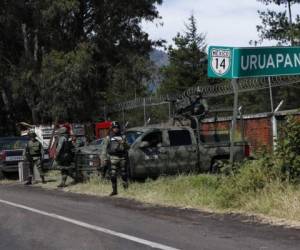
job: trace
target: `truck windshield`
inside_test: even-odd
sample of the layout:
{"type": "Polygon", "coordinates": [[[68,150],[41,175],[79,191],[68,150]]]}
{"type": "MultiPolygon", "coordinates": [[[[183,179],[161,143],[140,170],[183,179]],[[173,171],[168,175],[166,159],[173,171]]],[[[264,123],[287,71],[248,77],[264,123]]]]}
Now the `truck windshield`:
{"type": "Polygon", "coordinates": [[[137,138],[141,136],[144,133],[140,131],[127,131],[126,134],[126,138],[129,145],[131,145],[135,142],[137,138]]]}

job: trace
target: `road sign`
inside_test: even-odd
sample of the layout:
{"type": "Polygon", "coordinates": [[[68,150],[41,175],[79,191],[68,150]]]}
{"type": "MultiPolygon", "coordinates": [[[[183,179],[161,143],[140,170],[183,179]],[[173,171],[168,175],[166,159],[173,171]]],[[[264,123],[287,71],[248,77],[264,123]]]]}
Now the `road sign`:
{"type": "Polygon", "coordinates": [[[233,48],[223,47],[210,47],[209,50],[209,56],[208,63],[209,67],[208,72],[209,77],[211,77],[232,78],[232,64],[233,48]]]}
{"type": "Polygon", "coordinates": [[[208,71],[208,77],[229,78],[256,77],[285,75],[296,75],[300,74],[300,47],[261,47],[243,48],[221,47],[215,47],[213,46],[209,48],[208,71]]]}

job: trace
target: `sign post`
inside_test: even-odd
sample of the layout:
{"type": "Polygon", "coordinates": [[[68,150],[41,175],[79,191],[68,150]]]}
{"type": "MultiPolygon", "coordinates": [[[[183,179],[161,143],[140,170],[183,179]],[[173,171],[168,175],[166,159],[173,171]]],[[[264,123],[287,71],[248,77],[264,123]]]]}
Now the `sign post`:
{"type": "Polygon", "coordinates": [[[237,121],[238,109],[238,88],[237,79],[232,79],[231,83],[234,91],[234,99],[233,114],[231,127],[230,134],[230,163],[233,163],[234,161],[234,149],[235,137],[237,121]]]}
{"type": "Polygon", "coordinates": [[[209,64],[208,73],[208,77],[227,78],[232,78],[231,83],[234,93],[234,97],[233,114],[230,132],[230,163],[233,164],[234,160],[234,149],[235,135],[237,120],[238,98],[238,86],[237,82],[238,80],[233,77],[234,55],[234,48],[226,47],[209,47],[209,53],[208,66],[209,64]]]}
{"type": "Polygon", "coordinates": [[[234,93],[234,101],[232,125],[230,133],[231,137],[230,160],[232,164],[234,159],[233,154],[235,134],[237,118],[238,98],[238,79],[248,77],[266,77],[284,75],[300,75],[300,47],[260,47],[240,48],[217,46],[210,46],[208,53],[208,76],[214,78],[219,78],[232,79],[231,83],[234,93]]]}

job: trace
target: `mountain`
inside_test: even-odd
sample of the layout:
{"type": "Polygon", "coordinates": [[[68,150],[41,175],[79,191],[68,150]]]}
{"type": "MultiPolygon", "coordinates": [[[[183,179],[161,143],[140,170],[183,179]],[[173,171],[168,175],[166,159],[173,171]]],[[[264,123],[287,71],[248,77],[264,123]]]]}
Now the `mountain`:
{"type": "Polygon", "coordinates": [[[169,64],[169,61],[168,54],[161,50],[154,49],[154,51],[153,49],[151,53],[150,51],[150,59],[156,66],[160,68],[160,67],[165,66],[169,64]]]}

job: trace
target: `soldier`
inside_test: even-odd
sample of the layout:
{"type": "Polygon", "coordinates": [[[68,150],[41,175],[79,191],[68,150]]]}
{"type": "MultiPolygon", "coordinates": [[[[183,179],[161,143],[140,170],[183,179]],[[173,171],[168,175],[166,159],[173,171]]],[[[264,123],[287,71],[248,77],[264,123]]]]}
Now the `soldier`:
{"type": "Polygon", "coordinates": [[[196,97],[195,100],[191,101],[191,105],[193,109],[192,111],[192,115],[195,115],[200,116],[200,119],[206,118],[205,117],[208,111],[208,107],[207,100],[203,98],[202,92],[201,91],[197,91],[196,97]]]}
{"type": "Polygon", "coordinates": [[[74,147],[72,142],[69,138],[69,135],[66,127],[61,127],[58,131],[59,136],[57,148],[56,149],[56,153],[54,165],[60,166],[59,167],[61,171],[61,182],[57,187],[61,188],[66,186],[67,177],[69,176],[74,179],[74,183],[75,181],[74,172],[72,167],[72,163],[74,160],[74,147]]]}
{"type": "Polygon", "coordinates": [[[104,166],[108,166],[110,163],[110,174],[112,186],[112,192],[109,196],[113,196],[118,194],[117,189],[117,175],[118,171],[121,171],[121,175],[124,189],[128,189],[128,181],[126,165],[127,153],[129,146],[126,141],[125,137],[121,135],[121,130],[120,125],[117,121],[112,122],[112,127],[109,135],[104,139],[103,148],[102,152],[100,157],[102,161],[104,166]]]}
{"type": "Polygon", "coordinates": [[[36,135],[34,132],[30,132],[29,135],[31,139],[30,140],[27,145],[25,150],[25,154],[26,158],[29,163],[29,174],[28,179],[25,185],[32,185],[32,181],[34,173],[34,167],[36,167],[39,172],[43,184],[46,183],[42,163],[44,152],[42,144],[37,140],[36,135]]]}

